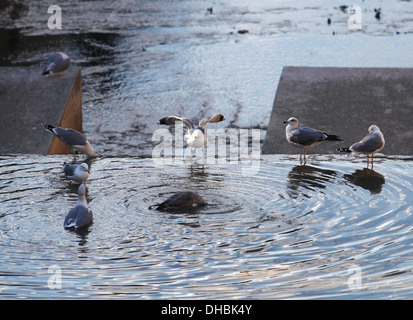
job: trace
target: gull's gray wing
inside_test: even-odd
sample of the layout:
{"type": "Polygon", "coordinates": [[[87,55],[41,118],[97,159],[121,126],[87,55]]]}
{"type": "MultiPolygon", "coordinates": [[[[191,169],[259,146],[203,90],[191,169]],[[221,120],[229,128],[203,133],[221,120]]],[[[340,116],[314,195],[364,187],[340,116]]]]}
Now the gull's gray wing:
{"type": "Polygon", "coordinates": [[[74,175],[74,172],[78,166],[77,164],[73,164],[71,165],[65,164],[63,168],[64,172],[66,177],[69,177],[74,175]]]}
{"type": "Polygon", "coordinates": [[[71,209],[65,218],[64,223],[64,227],[67,228],[75,227],[76,225],[76,218],[77,214],[80,209],[81,208],[86,209],[83,207],[75,206],[75,207],[71,209]]]}
{"type": "Polygon", "coordinates": [[[378,134],[372,134],[364,137],[361,141],[354,144],[348,149],[353,152],[366,153],[371,153],[383,147],[383,141],[380,135],[378,134]]]}
{"type": "Polygon", "coordinates": [[[292,131],[291,134],[290,138],[289,138],[292,143],[298,144],[304,146],[308,146],[316,142],[327,140],[328,136],[326,133],[311,128],[303,127],[298,127],[297,129],[292,131]]]}
{"type": "Polygon", "coordinates": [[[71,227],[79,228],[87,225],[91,223],[93,219],[93,215],[92,211],[88,208],[83,206],[75,206],[74,208],[70,210],[64,221],[64,227],[67,228],[73,228],[71,227]]]}
{"type": "Polygon", "coordinates": [[[60,138],[62,141],[71,146],[81,145],[85,145],[87,144],[87,140],[85,136],[81,133],[75,130],[69,128],[65,128],[57,127],[52,130],[58,138],[60,138]]]}
{"type": "Polygon", "coordinates": [[[158,124],[162,124],[170,126],[173,126],[177,123],[175,122],[182,122],[186,125],[188,129],[193,129],[194,127],[193,123],[188,119],[175,116],[170,116],[162,118],[158,122],[158,124]]]}
{"type": "Polygon", "coordinates": [[[205,129],[206,124],[209,123],[217,123],[226,120],[225,116],[221,114],[216,114],[209,118],[210,119],[205,118],[201,120],[200,119],[199,126],[205,129]]]}

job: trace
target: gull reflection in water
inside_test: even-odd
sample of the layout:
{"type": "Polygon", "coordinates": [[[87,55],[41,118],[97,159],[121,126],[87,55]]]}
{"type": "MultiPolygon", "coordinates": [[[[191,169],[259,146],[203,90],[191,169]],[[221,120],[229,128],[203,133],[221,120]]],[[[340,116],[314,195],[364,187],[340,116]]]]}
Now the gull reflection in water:
{"type": "Polygon", "coordinates": [[[316,191],[316,189],[322,189],[326,188],[326,184],[332,180],[337,176],[337,172],[333,170],[328,170],[306,165],[300,165],[294,167],[288,174],[287,188],[290,189],[288,193],[291,198],[296,198],[300,195],[309,198],[312,196],[302,191],[306,190],[311,191],[316,191]]]}
{"type": "Polygon", "coordinates": [[[377,172],[372,169],[365,168],[362,170],[357,170],[353,173],[344,175],[345,179],[353,184],[362,188],[368,190],[373,194],[378,194],[382,191],[382,187],[385,183],[385,179],[384,176],[377,172]]]}

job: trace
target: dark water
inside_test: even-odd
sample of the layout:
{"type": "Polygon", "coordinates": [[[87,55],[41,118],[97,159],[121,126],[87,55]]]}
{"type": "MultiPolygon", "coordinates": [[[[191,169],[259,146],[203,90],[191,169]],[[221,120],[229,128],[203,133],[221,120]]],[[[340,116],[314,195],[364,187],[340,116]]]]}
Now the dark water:
{"type": "Polygon", "coordinates": [[[210,164],[201,159],[181,163],[160,165],[150,158],[154,145],[152,139],[158,118],[173,114],[194,118],[223,112],[228,120],[214,128],[261,129],[261,141],[265,135],[281,69],[287,65],[350,67],[412,67],[412,9],[410,1],[363,1],[363,31],[349,32],[347,25],[348,15],[339,8],[342,3],[295,1],[217,1],[212,4],[201,1],[102,1],[74,1],[62,5],[62,30],[47,29],[49,1],[7,1],[0,4],[0,65],[39,65],[39,73],[50,52],[63,51],[71,56],[73,65],[83,68],[83,127],[92,144],[103,155],[91,163],[92,171],[87,183],[87,198],[94,213],[94,223],[85,234],[63,230],[63,218],[76,203],[77,186],[63,179],[61,164],[71,157],[34,155],[2,156],[0,162],[0,298],[134,298],[145,299],[322,298],[406,299],[412,297],[412,161],[389,156],[378,159],[373,171],[363,170],[365,163],[344,161],[341,157],[318,157],[306,166],[298,166],[297,156],[263,156],[251,173],[240,163],[210,164]],[[195,189],[210,203],[207,207],[184,213],[164,213],[148,209],[177,191],[195,189]],[[61,288],[50,288],[50,279],[60,271],[61,288]],[[382,7],[383,17],[378,21],[373,14],[375,7],[382,7]],[[332,18],[332,25],[326,23],[328,17],[332,18]],[[206,11],[213,5],[213,14],[206,11]]]}
{"type": "Polygon", "coordinates": [[[67,156],[9,156],[1,158],[0,199],[0,245],[2,254],[0,272],[0,297],[4,299],[27,298],[135,298],[143,299],[186,298],[202,299],[235,298],[269,299],[278,298],[335,298],[400,299],[411,298],[413,260],[412,161],[380,158],[373,169],[363,169],[366,162],[317,157],[304,166],[297,165],[297,159],[286,156],[265,156],[259,163],[259,172],[253,176],[243,173],[240,164],[207,164],[201,159],[189,161],[179,165],[156,165],[152,159],[138,158],[97,158],[91,164],[91,174],[87,182],[87,198],[94,213],[94,222],[86,232],[77,233],[63,229],[63,218],[75,204],[77,185],[65,180],[60,166],[67,156]],[[151,205],[161,202],[178,190],[197,190],[209,204],[194,210],[168,213],[148,209],[151,205]],[[48,282],[53,273],[58,267],[61,273],[61,288],[49,289],[48,282]],[[356,287],[352,280],[355,275],[359,276],[356,287]]]}

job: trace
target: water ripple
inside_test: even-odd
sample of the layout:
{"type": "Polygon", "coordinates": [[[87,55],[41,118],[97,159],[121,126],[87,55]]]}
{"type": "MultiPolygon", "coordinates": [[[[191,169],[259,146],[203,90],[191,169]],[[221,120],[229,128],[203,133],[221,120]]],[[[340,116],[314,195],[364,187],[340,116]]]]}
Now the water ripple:
{"type": "Polygon", "coordinates": [[[0,270],[1,296],[5,298],[17,296],[33,298],[92,297],[189,298],[299,298],[364,297],[371,288],[376,288],[371,298],[408,297],[412,250],[412,165],[410,161],[381,159],[374,170],[363,169],[364,163],[320,158],[305,166],[296,165],[296,161],[284,156],[265,156],[260,162],[260,171],[255,175],[245,175],[237,164],[208,165],[201,161],[189,161],[181,165],[157,165],[149,158],[99,158],[90,162],[91,174],[87,182],[87,198],[94,213],[94,222],[87,232],[77,234],[63,229],[63,218],[75,203],[77,185],[65,179],[60,168],[65,156],[2,157],[0,164],[3,173],[0,182],[0,247],[3,253],[0,270]],[[209,203],[206,207],[180,212],[167,213],[148,209],[152,204],[162,201],[176,191],[196,189],[209,203]],[[63,271],[63,287],[59,291],[47,289],[48,267],[57,264],[63,271]],[[362,271],[363,287],[357,290],[348,288],[349,271],[355,265],[362,271]]]}

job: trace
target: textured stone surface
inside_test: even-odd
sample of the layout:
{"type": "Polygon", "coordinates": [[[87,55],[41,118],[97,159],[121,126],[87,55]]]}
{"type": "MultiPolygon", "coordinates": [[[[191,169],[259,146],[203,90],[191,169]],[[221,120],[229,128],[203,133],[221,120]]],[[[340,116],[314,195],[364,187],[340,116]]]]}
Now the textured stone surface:
{"type": "Polygon", "coordinates": [[[46,122],[56,126],[70,127],[82,132],[82,111],[81,107],[82,99],[81,73],[79,68],[70,67],[62,75],[50,76],[41,76],[42,68],[38,66],[34,67],[0,67],[0,154],[25,153],[41,154],[56,153],[66,153],[70,151],[65,145],[43,130],[41,123],[46,122]]]}

